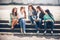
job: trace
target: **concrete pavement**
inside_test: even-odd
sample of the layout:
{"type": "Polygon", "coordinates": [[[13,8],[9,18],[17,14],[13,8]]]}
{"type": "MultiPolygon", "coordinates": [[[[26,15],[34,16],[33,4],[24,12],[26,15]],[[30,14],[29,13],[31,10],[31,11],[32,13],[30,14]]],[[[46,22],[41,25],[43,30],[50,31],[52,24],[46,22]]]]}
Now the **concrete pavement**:
{"type": "Polygon", "coordinates": [[[26,36],[22,35],[24,36],[16,35],[0,35],[0,40],[60,40],[60,36],[26,36]]]}

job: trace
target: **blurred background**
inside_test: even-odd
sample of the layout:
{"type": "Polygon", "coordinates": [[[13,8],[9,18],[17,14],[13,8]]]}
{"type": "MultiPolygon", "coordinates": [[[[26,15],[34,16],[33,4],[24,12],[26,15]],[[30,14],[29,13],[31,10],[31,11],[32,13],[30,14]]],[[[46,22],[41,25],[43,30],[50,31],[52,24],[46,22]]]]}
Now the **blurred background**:
{"type": "Polygon", "coordinates": [[[0,4],[10,4],[8,3],[14,4],[12,3],[19,4],[27,4],[31,3],[34,4],[38,4],[49,5],[60,5],[60,0],[0,0],[0,4]]]}
{"type": "Polygon", "coordinates": [[[58,21],[60,21],[60,0],[0,0],[0,20],[10,20],[10,14],[12,10],[13,7],[17,7],[18,11],[19,14],[19,10],[21,6],[24,6],[26,10],[26,12],[27,14],[26,13],[27,17],[26,15],[27,19],[28,19],[28,5],[31,4],[35,7],[39,5],[40,5],[43,10],[49,9],[53,15],[55,20],[58,21]]]}

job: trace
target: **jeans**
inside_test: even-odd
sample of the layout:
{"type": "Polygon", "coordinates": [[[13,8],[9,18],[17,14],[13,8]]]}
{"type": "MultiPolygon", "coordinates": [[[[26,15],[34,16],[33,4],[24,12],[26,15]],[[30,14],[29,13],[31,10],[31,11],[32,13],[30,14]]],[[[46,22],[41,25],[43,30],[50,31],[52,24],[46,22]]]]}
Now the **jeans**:
{"type": "Polygon", "coordinates": [[[24,19],[20,18],[22,19],[19,19],[19,23],[21,28],[23,28],[24,33],[26,29],[25,27],[26,27],[25,23],[26,23],[24,19]]]}
{"type": "Polygon", "coordinates": [[[34,24],[34,20],[32,16],[29,17],[32,24],[34,24]]]}
{"type": "Polygon", "coordinates": [[[49,25],[51,29],[51,31],[53,31],[54,23],[52,22],[44,22],[44,31],[48,31],[46,30],[49,25]]]}
{"type": "Polygon", "coordinates": [[[40,20],[39,19],[36,23],[36,24],[35,28],[37,29],[37,32],[42,25],[42,21],[40,20]]]}
{"type": "Polygon", "coordinates": [[[36,24],[34,23],[35,21],[34,20],[38,17],[35,15],[33,16],[29,16],[30,20],[32,24],[36,24]]]}
{"type": "Polygon", "coordinates": [[[37,19],[37,16],[30,16],[30,22],[31,20],[32,24],[36,24],[35,27],[38,32],[38,28],[42,26],[42,19],[39,19],[38,22],[33,21],[37,19]]]}

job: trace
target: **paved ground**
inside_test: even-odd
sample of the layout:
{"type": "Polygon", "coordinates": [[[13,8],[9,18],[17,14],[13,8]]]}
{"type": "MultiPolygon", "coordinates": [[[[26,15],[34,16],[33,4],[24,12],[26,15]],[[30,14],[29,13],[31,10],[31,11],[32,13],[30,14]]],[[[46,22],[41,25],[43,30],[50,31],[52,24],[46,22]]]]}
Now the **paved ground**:
{"type": "Polygon", "coordinates": [[[26,36],[22,35],[24,36],[16,35],[0,35],[0,40],[60,40],[60,36],[26,36]]]}

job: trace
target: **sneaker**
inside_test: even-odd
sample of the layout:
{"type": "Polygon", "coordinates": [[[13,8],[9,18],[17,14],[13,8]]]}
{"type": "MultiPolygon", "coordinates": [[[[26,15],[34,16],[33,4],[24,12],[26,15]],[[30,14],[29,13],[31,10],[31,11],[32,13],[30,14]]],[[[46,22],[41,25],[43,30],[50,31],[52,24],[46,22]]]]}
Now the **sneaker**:
{"type": "Polygon", "coordinates": [[[39,31],[36,32],[39,33],[39,31]]]}
{"type": "Polygon", "coordinates": [[[50,32],[53,34],[53,31],[50,32]]]}
{"type": "Polygon", "coordinates": [[[23,33],[22,27],[20,30],[21,30],[21,33],[23,33]]]}
{"type": "Polygon", "coordinates": [[[46,34],[46,31],[43,32],[46,34]]]}
{"type": "Polygon", "coordinates": [[[11,27],[11,29],[14,29],[14,27],[11,27]]]}
{"type": "Polygon", "coordinates": [[[26,33],[25,30],[24,33],[26,33]]]}

